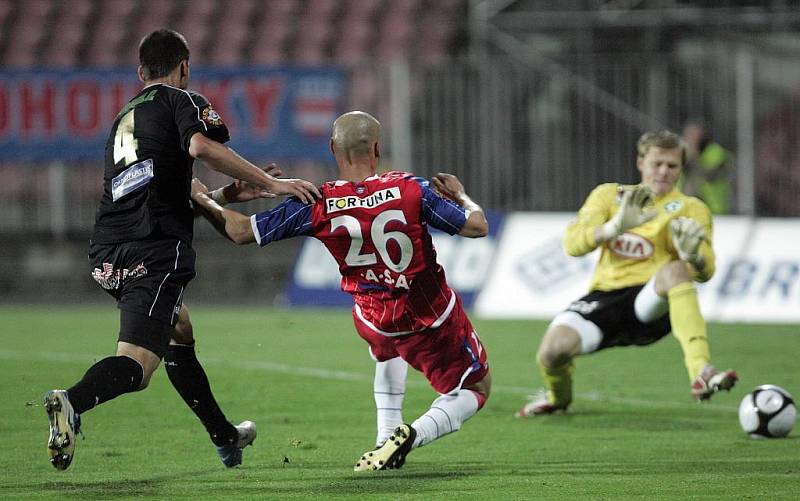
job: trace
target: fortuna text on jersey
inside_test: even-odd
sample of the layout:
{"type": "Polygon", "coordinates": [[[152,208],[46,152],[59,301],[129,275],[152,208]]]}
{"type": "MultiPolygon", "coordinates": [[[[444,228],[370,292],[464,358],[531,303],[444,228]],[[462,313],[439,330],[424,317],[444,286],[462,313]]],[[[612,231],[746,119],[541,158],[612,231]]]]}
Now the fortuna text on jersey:
{"type": "Polygon", "coordinates": [[[356,208],[366,208],[370,209],[381,205],[390,201],[399,199],[401,196],[399,187],[394,187],[381,190],[363,198],[356,196],[350,196],[331,198],[326,199],[326,213],[330,214],[336,212],[356,208]]]}

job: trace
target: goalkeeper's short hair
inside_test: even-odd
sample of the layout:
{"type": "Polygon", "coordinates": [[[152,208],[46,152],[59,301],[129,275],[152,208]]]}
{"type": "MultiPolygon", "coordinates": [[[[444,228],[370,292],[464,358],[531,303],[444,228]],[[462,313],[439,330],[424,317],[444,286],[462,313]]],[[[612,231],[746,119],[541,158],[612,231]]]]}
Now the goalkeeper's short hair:
{"type": "Polygon", "coordinates": [[[663,129],[662,130],[650,131],[643,134],[637,141],[637,155],[642,158],[646,155],[650,148],[655,147],[668,149],[681,148],[681,163],[685,166],[687,159],[687,145],[679,135],[669,130],[663,129]]]}

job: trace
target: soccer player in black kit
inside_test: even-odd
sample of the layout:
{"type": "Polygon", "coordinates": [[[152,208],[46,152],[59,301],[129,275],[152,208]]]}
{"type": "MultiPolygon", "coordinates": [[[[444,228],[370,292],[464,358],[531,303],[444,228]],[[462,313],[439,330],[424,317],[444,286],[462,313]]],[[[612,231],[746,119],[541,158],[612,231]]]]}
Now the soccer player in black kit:
{"type": "Polygon", "coordinates": [[[44,405],[50,421],[48,449],[52,465],[63,471],[72,463],[81,414],[120,395],[144,389],[163,357],[170,381],[205,426],[225,466],[231,467],[241,463],[242,449],[256,438],[255,424],[248,420],[234,427],[217,406],[204,371],[196,357],[191,323],[182,299],[186,285],[195,275],[195,253],[192,247],[194,213],[189,199],[194,158],[202,160],[207,166],[239,180],[217,194],[222,201],[242,201],[259,196],[293,195],[309,203],[320,194],[315,186],[304,180],[274,178],[222,144],[229,140],[228,130],[217,112],[203,96],[186,90],[189,77],[189,50],[184,36],[171,30],[158,30],[146,36],[139,45],[139,76],[145,87],[118,113],[105,148],[104,188],[90,244],[90,263],[93,278],[116,299],[120,313],[120,326],[116,356],[104,358],[89,368],[81,380],[66,390],[52,390],[44,396],[44,405]]]}

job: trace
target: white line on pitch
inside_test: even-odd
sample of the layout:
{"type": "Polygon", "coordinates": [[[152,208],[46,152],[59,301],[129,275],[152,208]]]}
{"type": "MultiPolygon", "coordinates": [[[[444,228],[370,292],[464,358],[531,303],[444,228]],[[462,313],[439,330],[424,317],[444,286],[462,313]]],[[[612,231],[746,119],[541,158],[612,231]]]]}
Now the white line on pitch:
{"type": "MultiPolygon", "coordinates": [[[[371,382],[373,378],[372,374],[325,369],[321,368],[305,367],[267,361],[237,360],[208,357],[200,357],[203,365],[220,366],[229,366],[242,369],[277,373],[331,380],[371,382]]],[[[596,391],[579,393],[577,397],[584,400],[653,408],[676,409],[691,409],[700,408],[707,410],[726,412],[738,412],[736,407],[704,403],[700,406],[696,404],[674,401],[657,401],[624,397],[617,397],[604,395],[596,391]]],[[[74,363],[87,363],[93,360],[97,360],[100,356],[85,354],[46,352],[31,353],[26,351],[0,350],[0,359],[7,360],[41,360],[53,362],[74,363]]],[[[492,384],[492,391],[507,394],[527,395],[531,393],[532,388],[492,384]]],[[[430,388],[427,383],[419,381],[408,381],[408,386],[415,387],[430,388]]]]}

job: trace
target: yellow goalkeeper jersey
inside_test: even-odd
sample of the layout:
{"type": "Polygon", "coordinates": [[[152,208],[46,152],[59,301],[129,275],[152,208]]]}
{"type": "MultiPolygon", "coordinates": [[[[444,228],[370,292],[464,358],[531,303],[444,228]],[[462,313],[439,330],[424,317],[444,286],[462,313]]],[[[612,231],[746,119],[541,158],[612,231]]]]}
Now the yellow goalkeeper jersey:
{"type": "MultiPolygon", "coordinates": [[[[646,283],[663,265],[678,258],[672,242],[669,223],[673,218],[686,217],[693,219],[704,228],[706,237],[700,248],[706,264],[702,272],[694,272],[694,279],[703,282],[711,278],[715,269],[715,258],[712,246],[712,223],[710,210],[701,200],[686,195],[675,189],[654,199],[654,206],[658,215],[650,221],[602,244],[601,254],[590,285],[590,290],[607,291],[646,283]]],[[[598,246],[594,238],[595,229],[610,219],[619,209],[622,185],[615,183],[606,183],[598,186],[592,191],[579,211],[575,220],[570,223],[564,236],[563,245],[568,255],[579,256],[592,252],[598,246]]]]}

